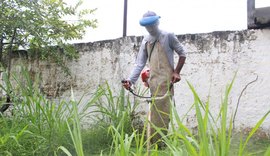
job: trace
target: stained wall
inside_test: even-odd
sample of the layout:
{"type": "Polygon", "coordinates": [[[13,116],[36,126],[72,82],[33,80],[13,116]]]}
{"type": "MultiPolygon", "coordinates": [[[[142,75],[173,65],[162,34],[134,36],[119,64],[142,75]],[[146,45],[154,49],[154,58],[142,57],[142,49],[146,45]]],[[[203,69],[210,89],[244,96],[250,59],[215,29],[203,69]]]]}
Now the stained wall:
{"type": "MultiPolygon", "coordinates": [[[[189,87],[187,82],[192,84],[202,101],[205,103],[209,100],[209,107],[214,116],[217,116],[221,107],[221,101],[225,94],[226,86],[235,78],[229,98],[229,114],[228,119],[237,109],[237,114],[233,117],[233,121],[236,128],[240,130],[251,129],[270,109],[270,43],[270,29],[258,29],[256,30],[227,31],[197,34],[191,34],[177,35],[183,46],[187,54],[186,62],[181,73],[182,80],[175,85],[175,95],[176,107],[180,116],[184,116],[188,112],[187,117],[185,121],[187,126],[196,128],[196,118],[194,110],[189,110],[193,103],[193,95],[189,87]]],[[[128,76],[134,64],[142,38],[142,36],[130,36],[123,38],[87,43],[75,44],[80,56],[78,60],[70,61],[66,62],[71,71],[71,76],[66,76],[56,64],[44,62],[36,60],[29,62],[18,59],[13,60],[14,69],[16,65],[22,62],[27,63],[30,70],[37,73],[41,73],[42,81],[41,88],[49,96],[58,99],[66,99],[70,98],[70,91],[71,85],[77,100],[84,96],[83,102],[87,102],[99,86],[108,83],[115,95],[119,94],[122,87],[120,81],[128,76]]],[[[270,130],[270,117],[267,117],[261,129],[266,131],[270,130]]],[[[136,89],[144,89],[139,80],[136,85],[136,89]]]]}

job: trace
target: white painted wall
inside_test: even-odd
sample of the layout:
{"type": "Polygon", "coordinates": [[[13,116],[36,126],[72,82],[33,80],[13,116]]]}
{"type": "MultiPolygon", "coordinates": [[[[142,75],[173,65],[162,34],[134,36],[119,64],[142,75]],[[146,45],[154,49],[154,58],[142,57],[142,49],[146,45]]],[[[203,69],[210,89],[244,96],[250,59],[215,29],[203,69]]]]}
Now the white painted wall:
{"type": "MultiPolygon", "coordinates": [[[[237,114],[235,120],[235,124],[236,128],[241,129],[249,128],[254,126],[264,114],[270,110],[270,62],[270,29],[263,29],[261,30],[248,30],[228,32],[216,32],[204,34],[193,34],[179,35],[178,37],[187,53],[187,59],[182,71],[182,81],[176,84],[175,93],[176,105],[179,115],[182,116],[186,113],[193,103],[193,95],[187,84],[187,80],[194,86],[202,101],[206,102],[209,96],[210,102],[210,110],[214,115],[218,114],[221,105],[221,99],[225,92],[226,85],[230,83],[237,71],[236,78],[230,95],[229,104],[229,114],[233,113],[236,108],[240,94],[247,85],[240,100],[237,114]],[[255,82],[247,86],[251,81],[254,81],[258,77],[255,82]]],[[[44,90],[52,95],[58,95],[62,98],[69,98],[71,83],[75,92],[75,97],[79,99],[85,93],[83,101],[87,101],[100,84],[108,83],[115,94],[118,94],[121,88],[121,79],[126,78],[133,66],[142,37],[135,37],[134,36],[114,40],[102,41],[91,43],[87,43],[75,44],[80,52],[80,58],[76,61],[68,62],[73,77],[67,77],[59,73],[59,69],[54,65],[43,63],[36,61],[29,66],[34,70],[42,69],[42,73],[44,90]]],[[[188,115],[187,126],[196,127],[194,122],[195,118],[194,111],[191,111],[188,115]]],[[[270,130],[270,117],[268,117],[263,124],[262,128],[266,130],[270,130]]],[[[136,88],[141,88],[142,86],[139,80],[136,88]]]]}

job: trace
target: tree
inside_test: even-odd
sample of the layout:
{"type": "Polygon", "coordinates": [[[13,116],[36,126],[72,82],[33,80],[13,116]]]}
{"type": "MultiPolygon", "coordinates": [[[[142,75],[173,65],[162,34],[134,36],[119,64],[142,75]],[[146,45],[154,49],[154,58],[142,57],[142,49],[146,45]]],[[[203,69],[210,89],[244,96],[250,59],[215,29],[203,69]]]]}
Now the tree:
{"type": "Polygon", "coordinates": [[[62,65],[64,58],[72,59],[77,57],[77,53],[72,45],[67,43],[67,41],[75,39],[81,39],[87,27],[95,28],[97,23],[97,19],[85,19],[85,16],[93,13],[96,9],[79,10],[79,6],[81,6],[83,2],[82,0],[78,0],[75,6],[69,5],[62,0],[1,0],[0,5],[1,14],[0,15],[0,61],[4,67],[10,71],[10,64],[11,56],[14,51],[22,49],[27,50],[27,56],[37,56],[41,59],[52,59],[60,65],[62,65]],[[76,20],[63,20],[66,17],[76,17],[76,20]]]}

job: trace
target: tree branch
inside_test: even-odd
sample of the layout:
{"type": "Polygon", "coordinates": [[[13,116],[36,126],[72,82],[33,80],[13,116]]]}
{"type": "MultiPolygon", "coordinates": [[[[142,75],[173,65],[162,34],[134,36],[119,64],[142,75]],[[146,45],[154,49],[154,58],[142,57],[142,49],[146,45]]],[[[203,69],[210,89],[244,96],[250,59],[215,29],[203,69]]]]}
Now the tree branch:
{"type": "Polygon", "coordinates": [[[258,75],[256,75],[256,79],[248,83],[243,89],[240,94],[238,98],[236,109],[234,114],[232,122],[233,122],[233,129],[235,128],[235,124],[234,123],[235,123],[235,119],[239,105],[241,97],[242,97],[243,93],[247,88],[248,86],[258,80],[258,75]]]}
{"type": "Polygon", "coordinates": [[[11,55],[13,47],[13,43],[15,39],[16,35],[17,28],[14,28],[13,33],[10,44],[8,52],[8,80],[10,77],[11,63],[11,55]]]}

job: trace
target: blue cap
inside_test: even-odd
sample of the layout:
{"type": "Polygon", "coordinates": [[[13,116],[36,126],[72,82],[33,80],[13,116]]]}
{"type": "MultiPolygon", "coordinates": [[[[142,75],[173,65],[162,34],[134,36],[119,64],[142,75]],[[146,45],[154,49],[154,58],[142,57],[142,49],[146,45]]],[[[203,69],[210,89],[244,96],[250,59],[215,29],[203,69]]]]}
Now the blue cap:
{"type": "Polygon", "coordinates": [[[157,16],[155,12],[150,11],[146,12],[143,16],[143,18],[139,21],[141,22],[139,22],[141,26],[148,26],[152,25],[156,23],[160,17],[161,16],[157,16]]]}

